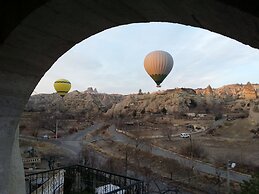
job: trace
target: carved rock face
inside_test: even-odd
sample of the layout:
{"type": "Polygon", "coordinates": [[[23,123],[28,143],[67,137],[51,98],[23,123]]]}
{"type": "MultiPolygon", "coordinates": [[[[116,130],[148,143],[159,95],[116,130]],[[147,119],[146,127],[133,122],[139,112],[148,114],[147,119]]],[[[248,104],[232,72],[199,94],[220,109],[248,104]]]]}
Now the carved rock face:
{"type": "Polygon", "coordinates": [[[210,85],[208,85],[204,92],[205,95],[213,95],[213,91],[210,85]]]}
{"type": "Polygon", "coordinates": [[[255,89],[249,81],[244,87],[243,90],[242,94],[243,92],[243,97],[246,99],[255,99],[257,98],[257,94],[255,89]]]}

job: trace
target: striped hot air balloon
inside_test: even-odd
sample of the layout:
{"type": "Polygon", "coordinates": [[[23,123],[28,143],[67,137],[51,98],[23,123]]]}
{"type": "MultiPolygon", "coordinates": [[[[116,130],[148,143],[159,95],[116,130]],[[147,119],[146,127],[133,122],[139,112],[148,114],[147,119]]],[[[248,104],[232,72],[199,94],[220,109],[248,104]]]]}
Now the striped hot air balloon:
{"type": "Polygon", "coordinates": [[[160,85],[170,72],[172,70],[174,62],[172,57],[168,52],[162,51],[153,51],[146,56],[144,60],[144,67],[146,71],[150,76],[156,83],[157,85],[157,87],[161,87],[160,85]]]}
{"type": "Polygon", "coordinates": [[[71,84],[68,80],[64,79],[59,79],[54,82],[54,87],[57,92],[62,98],[68,93],[71,88],[71,84]]]}

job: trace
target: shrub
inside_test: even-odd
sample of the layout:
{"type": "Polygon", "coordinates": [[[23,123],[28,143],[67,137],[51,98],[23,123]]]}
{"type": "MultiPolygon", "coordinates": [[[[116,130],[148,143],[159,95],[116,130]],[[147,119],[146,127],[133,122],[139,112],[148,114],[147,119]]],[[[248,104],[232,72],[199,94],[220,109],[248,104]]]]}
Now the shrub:
{"type": "Polygon", "coordinates": [[[259,107],[255,105],[253,108],[254,113],[255,112],[259,112],[259,107]]]}
{"type": "Polygon", "coordinates": [[[26,125],[24,124],[23,124],[19,126],[20,130],[26,129],[26,125]]]}
{"type": "Polygon", "coordinates": [[[241,190],[241,194],[258,194],[259,192],[259,175],[258,173],[254,175],[253,175],[251,179],[248,181],[244,181],[244,182],[240,184],[241,190]]]}
{"type": "Polygon", "coordinates": [[[196,143],[191,143],[193,144],[189,144],[186,146],[182,147],[181,152],[181,154],[188,156],[192,156],[191,155],[195,158],[206,158],[207,154],[205,150],[201,145],[196,143]]]}
{"type": "Polygon", "coordinates": [[[133,110],[132,116],[135,118],[137,115],[137,111],[135,110],[133,110]]]}
{"type": "Polygon", "coordinates": [[[221,112],[219,112],[215,114],[215,121],[222,119],[222,115],[223,116],[221,112]]]}
{"type": "Polygon", "coordinates": [[[38,135],[38,130],[33,130],[32,135],[32,136],[37,137],[38,135]]]}
{"type": "Polygon", "coordinates": [[[68,134],[74,134],[72,133],[77,132],[79,131],[75,128],[70,128],[68,132],[70,133],[68,134]]]}

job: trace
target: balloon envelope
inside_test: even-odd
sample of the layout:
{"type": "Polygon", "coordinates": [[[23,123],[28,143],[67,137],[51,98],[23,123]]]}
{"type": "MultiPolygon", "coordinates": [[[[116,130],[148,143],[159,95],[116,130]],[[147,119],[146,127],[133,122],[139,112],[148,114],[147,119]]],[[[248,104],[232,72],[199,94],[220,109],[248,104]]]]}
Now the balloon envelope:
{"type": "Polygon", "coordinates": [[[172,57],[168,52],[162,51],[153,51],[146,56],[144,60],[144,67],[146,71],[155,82],[156,82],[158,88],[160,85],[170,72],[172,70],[174,62],[172,57]]]}
{"type": "Polygon", "coordinates": [[[68,80],[64,79],[59,79],[54,82],[54,87],[58,94],[62,97],[63,97],[68,93],[71,88],[71,84],[68,80]]]}

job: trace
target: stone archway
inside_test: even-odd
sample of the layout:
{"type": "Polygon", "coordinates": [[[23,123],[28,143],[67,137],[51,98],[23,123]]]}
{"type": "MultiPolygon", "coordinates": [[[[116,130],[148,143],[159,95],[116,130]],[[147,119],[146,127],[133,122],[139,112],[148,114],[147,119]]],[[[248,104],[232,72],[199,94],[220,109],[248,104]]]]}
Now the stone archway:
{"type": "Polygon", "coordinates": [[[179,23],[199,27],[213,31],[232,38],[256,48],[259,48],[259,15],[256,11],[259,5],[251,5],[242,1],[206,0],[184,0],[180,1],[174,0],[134,0],[130,1],[124,0],[42,0],[36,1],[30,0],[25,3],[17,1],[17,4],[5,3],[1,8],[1,22],[2,26],[0,34],[0,80],[2,84],[0,86],[0,158],[0,193],[6,194],[13,193],[22,193],[11,189],[17,185],[17,180],[13,178],[11,167],[18,164],[18,160],[12,160],[12,154],[16,155],[14,139],[17,125],[24,106],[37,83],[44,74],[60,56],[76,44],[88,37],[106,29],[116,26],[131,23],[157,21],[179,23]],[[17,162],[11,165],[11,161],[17,162]]]}

